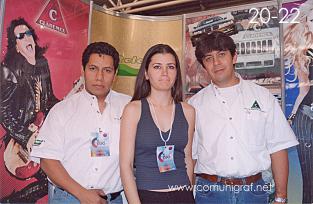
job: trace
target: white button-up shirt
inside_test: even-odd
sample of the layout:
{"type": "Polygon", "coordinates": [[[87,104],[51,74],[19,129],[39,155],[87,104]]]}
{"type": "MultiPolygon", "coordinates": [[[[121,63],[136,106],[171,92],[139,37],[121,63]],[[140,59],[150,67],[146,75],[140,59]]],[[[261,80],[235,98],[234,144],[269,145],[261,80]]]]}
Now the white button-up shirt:
{"type": "Polygon", "coordinates": [[[124,107],[130,100],[129,96],[115,92],[111,90],[105,99],[106,105],[103,113],[101,114],[96,97],[84,90],[56,104],[50,111],[43,125],[40,130],[39,135],[36,140],[31,153],[31,158],[36,161],[40,160],[37,158],[45,158],[59,160],[72,178],[85,188],[90,189],[102,189],[106,193],[119,192],[122,188],[120,177],[119,159],[120,120],[124,107]],[[99,129],[109,134],[109,140],[110,156],[91,157],[91,145],[92,133],[99,131],[99,129]]]}
{"type": "Polygon", "coordinates": [[[297,145],[298,143],[293,132],[288,123],[277,101],[268,90],[249,81],[245,81],[239,77],[241,81],[236,86],[227,88],[223,90],[212,84],[203,89],[188,101],[196,110],[196,128],[193,145],[193,159],[198,159],[195,168],[195,173],[203,173],[228,177],[244,177],[256,174],[267,169],[271,166],[270,154],[297,145]]]}

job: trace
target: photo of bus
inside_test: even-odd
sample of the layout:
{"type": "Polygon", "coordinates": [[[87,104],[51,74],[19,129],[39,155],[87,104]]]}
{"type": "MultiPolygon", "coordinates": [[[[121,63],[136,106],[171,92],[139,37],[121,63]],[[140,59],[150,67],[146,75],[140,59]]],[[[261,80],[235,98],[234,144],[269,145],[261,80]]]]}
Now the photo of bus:
{"type": "Polygon", "coordinates": [[[207,18],[194,24],[189,25],[189,31],[191,38],[192,44],[194,47],[199,37],[202,33],[210,33],[213,31],[220,31],[225,33],[229,35],[232,35],[238,33],[237,28],[234,22],[234,17],[229,13],[224,13],[226,14],[222,14],[207,18]]]}
{"type": "Polygon", "coordinates": [[[252,30],[246,30],[232,36],[232,37],[236,44],[237,51],[238,57],[237,62],[235,66],[236,70],[247,79],[264,78],[280,76],[280,69],[279,62],[280,64],[279,51],[279,44],[277,44],[276,40],[278,37],[279,32],[278,28],[266,28],[258,31],[252,30]]]}
{"type": "Polygon", "coordinates": [[[222,14],[224,15],[219,15],[211,17],[207,19],[201,21],[193,28],[192,33],[193,36],[196,35],[200,34],[205,32],[208,33],[214,30],[228,30],[224,28],[235,26],[234,25],[234,19],[232,15],[228,15],[222,14]]]}

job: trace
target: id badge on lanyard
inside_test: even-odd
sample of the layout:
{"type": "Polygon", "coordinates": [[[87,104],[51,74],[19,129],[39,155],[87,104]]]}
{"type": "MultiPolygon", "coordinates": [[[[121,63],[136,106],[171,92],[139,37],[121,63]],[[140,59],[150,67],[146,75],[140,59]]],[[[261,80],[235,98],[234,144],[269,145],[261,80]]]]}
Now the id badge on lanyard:
{"type": "Polygon", "coordinates": [[[172,129],[174,118],[175,107],[175,103],[173,101],[173,107],[171,119],[171,127],[169,131],[168,138],[165,140],[163,137],[161,129],[160,131],[158,120],[155,111],[154,106],[147,98],[148,102],[149,104],[150,102],[152,109],[152,111],[155,117],[157,128],[158,126],[159,134],[161,139],[164,143],[164,146],[158,146],[156,150],[156,157],[158,166],[160,173],[176,170],[176,166],[174,160],[174,151],[175,145],[167,145],[167,143],[170,139],[172,131],[172,129]]]}
{"type": "Polygon", "coordinates": [[[97,157],[110,156],[110,148],[109,133],[102,131],[99,127],[99,130],[91,133],[91,143],[90,147],[91,153],[91,157],[97,157]]]}
{"type": "Polygon", "coordinates": [[[158,166],[160,173],[166,172],[169,171],[176,170],[176,167],[174,161],[174,151],[175,145],[167,145],[165,146],[158,146],[156,150],[156,153],[158,166]]]}

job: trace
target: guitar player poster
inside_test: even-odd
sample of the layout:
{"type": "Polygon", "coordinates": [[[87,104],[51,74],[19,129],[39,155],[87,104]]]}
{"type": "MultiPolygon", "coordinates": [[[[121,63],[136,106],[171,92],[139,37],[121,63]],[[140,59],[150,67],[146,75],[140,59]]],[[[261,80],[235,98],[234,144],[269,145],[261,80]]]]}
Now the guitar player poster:
{"type": "Polygon", "coordinates": [[[28,202],[47,203],[47,179],[39,165],[30,161],[28,156],[45,117],[54,104],[63,99],[72,88],[76,79],[81,76],[81,58],[82,52],[87,45],[89,5],[78,0],[34,0],[30,1],[20,0],[6,0],[5,5],[2,38],[0,76],[1,87],[0,108],[0,203],[23,203],[28,202]]]}

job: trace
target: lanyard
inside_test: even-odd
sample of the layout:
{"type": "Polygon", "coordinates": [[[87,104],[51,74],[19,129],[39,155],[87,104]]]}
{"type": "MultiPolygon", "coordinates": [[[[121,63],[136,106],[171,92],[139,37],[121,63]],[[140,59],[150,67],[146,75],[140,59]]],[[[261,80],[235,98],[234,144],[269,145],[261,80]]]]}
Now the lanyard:
{"type": "Polygon", "coordinates": [[[155,121],[158,128],[160,137],[161,139],[165,144],[165,146],[167,146],[167,142],[168,142],[171,136],[173,123],[174,119],[175,105],[174,100],[173,103],[173,109],[171,117],[171,126],[169,134],[167,139],[165,140],[163,137],[163,135],[159,125],[157,117],[153,103],[151,103],[151,102],[148,98],[147,100],[150,105],[151,105],[153,114],[155,118],[156,121],[155,121]]]}
{"type": "MultiPolygon", "coordinates": [[[[105,97],[108,97],[107,103],[105,100],[105,108],[102,114],[97,114],[97,121],[98,131],[101,132],[107,132],[109,136],[111,136],[112,130],[113,121],[115,116],[113,116],[112,109],[112,102],[111,93],[110,93],[105,97]],[[107,122],[109,123],[107,126],[106,124],[104,129],[103,127],[103,122],[107,122]],[[108,115],[105,115],[106,114],[108,115]]],[[[97,105],[97,112],[98,110],[100,111],[98,106],[97,105]]],[[[98,102],[96,104],[98,105],[98,102]]]]}

